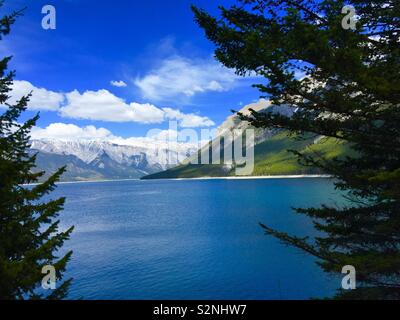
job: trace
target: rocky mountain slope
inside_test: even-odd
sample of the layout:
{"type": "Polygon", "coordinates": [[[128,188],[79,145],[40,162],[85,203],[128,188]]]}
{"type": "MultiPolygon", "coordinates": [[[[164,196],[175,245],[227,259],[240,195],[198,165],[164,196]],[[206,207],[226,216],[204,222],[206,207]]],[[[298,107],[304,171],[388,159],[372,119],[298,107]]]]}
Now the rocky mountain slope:
{"type": "Polygon", "coordinates": [[[136,145],[121,145],[105,141],[69,140],[33,140],[31,143],[31,153],[38,153],[37,160],[37,170],[44,170],[49,175],[63,165],[67,166],[67,171],[62,178],[63,181],[76,181],[110,179],[121,179],[138,178],[153,173],[165,170],[174,166],[188,157],[196,151],[194,147],[186,144],[148,143],[139,143],[136,145]]]}
{"type": "MultiPolygon", "coordinates": [[[[46,140],[32,140],[31,153],[37,153],[37,170],[46,171],[47,176],[62,166],[67,166],[67,172],[62,176],[62,181],[74,181],[141,178],[148,179],[210,177],[234,176],[236,163],[227,163],[223,160],[221,164],[190,164],[194,158],[200,158],[201,154],[210,153],[210,146],[206,144],[199,151],[194,144],[136,139],[133,143],[125,145],[108,141],[88,140],[66,140],[44,139],[46,140]]],[[[255,129],[254,154],[254,168],[252,175],[318,174],[323,173],[316,169],[301,166],[294,155],[287,150],[296,150],[306,153],[316,151],[328,159],[350,153],[348,146],[331,139],[307,135],[303,141],[288,137],[285,131],[252,128],[248,122],[241,121],[237,115],[231,115],[220,125],[217,131],[217,136],[223,136],[230,132],[243,132],[249,128],[255,129]]],[[[259,112],[279,112],[289,116],[296,111],[289,107],[275,107],[265,100],[260,101],[246,106],[240,111],[245,114],[249,113],[249,109],[253,109],[259,112]]],[[[212,144],[219,143],[216,137],[212,144]]],[[[222,152],[221,159],[225,160],[222,152]]]]}
{"type": "MultiPolygon", "coordinates": [[[[309,135],[304,136],[304,139],[300,140],[288,136],[287,132],[281,130],[263,129],[255,129],[254,168],[252,176],[273,175],[321,174],[324,173],[315,168],[305,167],[299,164],[296,157],[289,150],[296,150],[305,153],[318,153],[329,159],[350,153],[348,146],[335,140],[309,135]]],[[[207,177],[214,177],[235,176],[235,166],[225,164],[191,164],[188,160],[186,163],[170,169],[143,177],[143,179],[188,178],[207,177]]],[[[241,111],[244,114],[248,113],[250,109],[260,112],[279,112],[289,116],[296,111],[289,107],[278,108],[271,105],[267,100],[260,100],[259,102],[245,106],[241,111]]],[[[230,130],[238,130],[243,131],[251,126],[248,122],[241,121],[237,115],[231,115],[217,130],[219,136],[230,130]]],[[[200,153],[209,152],[208,145],[198,152],[200,153]]],[[[194,154],[190,159],[198,155],[194,154]]]]}

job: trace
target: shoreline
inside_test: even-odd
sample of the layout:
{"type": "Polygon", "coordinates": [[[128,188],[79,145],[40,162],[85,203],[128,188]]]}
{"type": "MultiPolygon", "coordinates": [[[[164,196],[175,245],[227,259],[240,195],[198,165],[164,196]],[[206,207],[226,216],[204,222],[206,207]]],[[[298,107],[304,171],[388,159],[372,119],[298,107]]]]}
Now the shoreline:
{"type": "Polygon", "coordinates": [[[161,179],[163,178],[157,179],[145,179],[142,181],[163,180],[168,180],[172,181],[177,180],[259,180],[266,179],[264,180],[277,179],[293,179],[316,178],[322,178],[326,179],[328,178],[332,178],[332,176],[328,175],[270,175],[268,176],[238,176],[216,177],[208,177],[186,178],[169,178],[161,179]]]}
{"type": "MultiPolygon", "coordinates": [[[[133,179],[133,178],[131,179],[113,179],[95,180],[91,180],[73,181],[63,181],[54,183],[57,185],[62,184],[70,184],[89,183],[97,183],[114,182],[133,181],[141,181],[140,178],[133,179]]],[[[33,186],[41,184],[39,183],[34,183],[30,184],[24,184],[21,186],[33,186]]]]}
{"type": "MultiPolygon", "coordinates": [[[[264,180],[279,179],[300,179],[313,178],[326,179],[332,177],[329,175],[270,175],[268,176],[238,176],[216,177],[208,177],[186,178],[169,178],[161,179],[163,178],[157,179],[139,179],[141,178],[133,179],[112,179],[98,180],[76,181],[67,181],[57,182],[56,185],[69,184],[92,183],[118,182],[131,181],[174,181],[197,180],[261,180],[266,179],[264,180]]],[[[34,183],[32,184],[25,184],[22,186],[35,186],[41,183],[34,183]]]]}

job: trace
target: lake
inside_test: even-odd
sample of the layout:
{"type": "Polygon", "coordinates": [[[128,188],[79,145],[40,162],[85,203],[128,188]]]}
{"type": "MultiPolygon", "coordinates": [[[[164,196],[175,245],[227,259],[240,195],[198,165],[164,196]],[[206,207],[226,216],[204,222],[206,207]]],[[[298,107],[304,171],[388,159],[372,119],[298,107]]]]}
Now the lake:
{"type": "Polygon", "coordinates": [[[262,222],[274,228],[301,236],[316,234],[308,218],[294,213],[290,207],[303,207],[340,202],[340,197],[329,179],[210,180],[172,180],[126,181],[61,184],[51,196],[67,196],[65,210],[61,213],[62,228],[75,224],[76,229],[65,247],[74,251],[66,276],[75,278],[68,298],[101,299],[305,299],[332,295],[341,284],[341,279],[323,273],[315,263],[314,258],[294,248],[283,245],[275,238],[265,235],[258,222],[262,222]]]}

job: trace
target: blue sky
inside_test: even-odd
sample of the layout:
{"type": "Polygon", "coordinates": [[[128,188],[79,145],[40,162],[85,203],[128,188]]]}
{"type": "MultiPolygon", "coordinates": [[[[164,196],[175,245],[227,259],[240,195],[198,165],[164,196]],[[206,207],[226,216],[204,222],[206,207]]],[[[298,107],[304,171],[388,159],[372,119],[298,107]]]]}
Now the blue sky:
{"type": "Polygon", "coordinates": [[[213,46],[193,20],[190,3],[217,14],[217,4],[228,5],[235,1],[185,0],[157,0],[137,1],[117,0],[111,1],[79,0],[6,0],[1,14],[26,6],[25,15],[17,20],[10,35],[0,42],[0,55],[14,55],[11,66],[17,73],[13,96],[17,97],[33,88],[34,94],[27,117],[40,110],[41,114],[38,126],[44,129],[55,123],[69,124],[81,128],[93,126],[96,130],[102,128],[119,137],[145,136],[148,131],[155,128],[164,129],[168,128],[168,120],[177,120],[181,128],[217,127],[229,114],[231,109],[237,109],[258,99],[260,93],[250,85],[258,81],[253,78],[240,78],[231,71],[224,68],[213,58],[213,46]],[[56,8],[56,30],[46,30],[42,28],[42,7],[49,4],[56,8]]]}

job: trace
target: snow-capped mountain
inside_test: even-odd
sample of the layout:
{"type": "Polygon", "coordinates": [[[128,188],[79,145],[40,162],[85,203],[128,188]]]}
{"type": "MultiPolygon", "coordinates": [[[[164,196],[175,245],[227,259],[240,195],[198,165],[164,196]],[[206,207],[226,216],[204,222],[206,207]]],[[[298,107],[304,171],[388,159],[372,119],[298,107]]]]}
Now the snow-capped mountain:
{"type": "MultiPolygon", "coordinates": [[[[250,127],[249,123],[241,120],[237,114],[231,114],[217,129],[217,136],[222,136],[228,132],[234,130],[238,130],[241,132],[243,132],[250,127]]],[[[250,109],[260,112],[270,110],[274,108],[269,101],[264,99],[260,99],[259,101],[245,106],[238,112],[242,113],[244,115],[250,115],[250,109]]],[[[261,129],[262,130],[257,130],[255,138],[256,139],[255,143],[263,142],[267,138],[271,135],[271,130],[261,129]]]]}
{"type": "Polygon", "coordinates": [[[44,140],[32,140],[31,148],[39,151],[61,155],[71,155],[75,156],[84,162],[88,164],[94,161],[105,154],[115,162],[129,166],[133,165],[137,165],[146,160],[150,166],[157,166],[164,169],[180,162],[197,150],[194,145],[160,142],[158,144],[154,141],[147,143],[143,142],[136,145],[120,145],[106,141],[86,140],[63,140],[48,139],[44,140]]]}
{"type": "Polygon", "coordinates": [[[132,142],[128,145],[122,145],[108,141],[88,140],[68,140],[45,139],[31,141],[31,146],[32,152],[39,152],[37,163],[39,169],[50,173],[59,167],[65,165],[67,166],[67,172],[63,180],[113,179],[138,178],[148,174],[168,169],[177,165],[197,151],[197,146],[192,144],[160,141],[144,139],[132,142]]]}
{"type": "MultiPolygon", "coordinates": [[[[61,179],[65,181],[88,180],[140,178],[144,176],[173,168],[183,163],[187,163],[194,157],[198,157],[199,152],[208,152],[208,144],[200,148],[197,144],[193,143],[174,142],[149,138],[138,138],[120,139],[116,137],[112,137],[107,140],[51,139],[35,139],[31,141],[32,152],[38,152],[37,167],[48,175],[55,171],[62,166],[67,166],[67,171],[61,179]]],[[[278,112],[290,115],[295,111],[288,107],[275,108],[269,101],[261,99],[257,102],[246,106],[239,111],[247,115],[250,109],[260,112],[278,112]]],[[[250,127],[249,123],[241,120],[237,115],[231,115],[217,128],[217,136],[223,136],[227,131],[236,130],[243,131],[250,127]]],[[[262,143],[276,134],[276,130],[264,129],[255,129],[255,145],[262,143]]],[[[218,143],[217,139],[212,143],[218,143]]]]}
{"type": "MultiPolygon", "coordinates": [[[[255,111],[259,113],[266,113],[268,112],[281,114],[287,116],[292,116],[295,111],[293,108],[286,106],[278,106],[272,105],[270,101],[261,98],[258,102],[252,103],[245,106],[239,111],[242,114],[248,116],[251,114],[250,109],[255,111]]],[[[238,130],[242,132],[251,127],[250,122],[242,121],[237,114],[231,114],[217,129],[217,136],[223,136],[227,132],[234,130],[238,130]]],[[[255,145],[263,142],[274,134],[276,130],[266,129],[258,129],[255,133],[255,145]]]]}
{"type": "MultiPolygon", "coordinates": [[[[246,129],[253,129],[255,134],[254,137],[254,146],[264,142],[268,139],[277,134],[278,130],[266,128],[254,128],[249,122],[241,120],[237,113],[234,113],[226,118],[224,122],[216,129],[216,136],[212,142],[214,147],[220,144],[220,139],[225,135],[229,136],[233,134],[235,140],[245,132],[246,129]]],[[[265,99],[261,99],[258,101],[244,106],[239,112],[244,115],[248,116],[251,115],[250,109],[260,113],[268,113],[268,112],[286,115],[287,116],[292,116],[295,111],[293,108],[286,106],[280,106],[278,107],[274,105],[269,101],[265,99]]],[[[203,154],[209,152],[209,145],[205,143],[199,152],[203,154]]],[[[185,161],[184,164],[186,164],[198,157],[197,153],[185,161]]],[[[230,164],[225,167],[230,169],[230,164]]]]}

